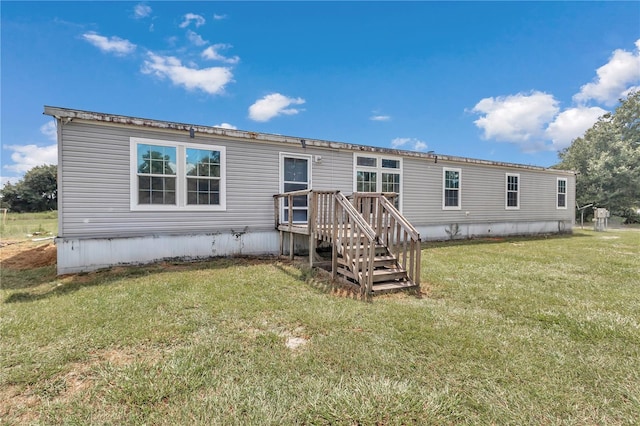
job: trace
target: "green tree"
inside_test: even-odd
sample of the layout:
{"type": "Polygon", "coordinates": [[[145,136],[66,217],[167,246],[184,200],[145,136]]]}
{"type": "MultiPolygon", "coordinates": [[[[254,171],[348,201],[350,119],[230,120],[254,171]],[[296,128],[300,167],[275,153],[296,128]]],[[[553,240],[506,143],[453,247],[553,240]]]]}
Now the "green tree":
{"type": "Polygon", "coordinates": [[[629,94],[626,99],[622,99],[620,104],[613,113],[604,114],[582,137],[575,139],[571,145],[559,153],[561,161],[555,168],[574,170],[578,173],[576,185],[576,196],[578,204],[583,205],[593,203],[599,207],[606,207],[614,214],[630,219],[637,216],[635,212],[640,206],[640,90],[629,94]]]}
{"type": "Polygon", "coordinates": [[[34,167],[26,173],[22,179],[15,184],[6,184],[0,191],[3,206],[15,212],[33,212],[53,210],[57,208],[57,165],[43,165],[34,167]]]}

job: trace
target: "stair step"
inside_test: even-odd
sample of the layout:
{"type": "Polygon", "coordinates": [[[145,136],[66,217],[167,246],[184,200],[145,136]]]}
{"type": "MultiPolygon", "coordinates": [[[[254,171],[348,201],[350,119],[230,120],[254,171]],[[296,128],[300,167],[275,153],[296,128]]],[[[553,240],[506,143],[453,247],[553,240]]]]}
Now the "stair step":
{"type": "MultiPolygon", "coordinates": [[[[396,265],[396,257],[393,255],[382,255],[374,257],[374,267],[391,266],[396,265]]],[[[344,258],[338,258],[338,262],[343,265],[348,265],[344,258]]],[[[362,257],[356,261],[359,262],[364,262],[364,257],[362,257]]]]}
{"type": "Polygon", "coordinates": [[[411,281],[406,280],[404,281],[392,281],[375,283],[372,288],[374,293],[378,293],[398,291],[413,288],[417,288],[417,285],[411,281]]]}
{"type": "MultiPolygon", "coordinates": [[[[380,244],[376,244],[374,251],[375,251],[376,256],[379,255],[384,254],[388,254],[388,250],[386,246],[380,244]]],[[[355,251],[356,246],[347,245],[345,248],[348,250],[352,249],[355,251]]],[[[366,246],[364,245],[360,245],[360,253],[363,253],[366,246]]]]}
{"type": "Polygon", "coordinates": [[[407,279],[407,274],[406,270],[402,269],[393,268],[387,269],[384,268],[380,269],[375,269],[373,275],[373,282],[376,283],[384,281],[392,281],[400,279],[407,279]]]}

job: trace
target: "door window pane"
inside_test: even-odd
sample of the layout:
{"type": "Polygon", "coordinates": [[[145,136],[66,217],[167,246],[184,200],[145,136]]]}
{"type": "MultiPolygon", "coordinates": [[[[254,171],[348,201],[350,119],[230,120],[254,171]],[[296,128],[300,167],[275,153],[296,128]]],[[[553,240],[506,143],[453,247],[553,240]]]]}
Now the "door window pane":
{"type": "Polygon", "coordinates": [[[308,182],[308,159],[290,158],[284,158],[284,180],[290,182],[308,182]]]}

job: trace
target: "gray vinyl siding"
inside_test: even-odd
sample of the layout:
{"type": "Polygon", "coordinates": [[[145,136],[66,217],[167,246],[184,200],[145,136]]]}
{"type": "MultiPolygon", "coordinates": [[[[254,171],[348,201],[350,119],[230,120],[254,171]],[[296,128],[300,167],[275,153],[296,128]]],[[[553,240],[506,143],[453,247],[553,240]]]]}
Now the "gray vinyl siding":
{"type": "MultiPolygon", "coordinates": [[[[349,195],[353,189],[353,150],[313,147],[304,148],[297,144],[244,140],[200,134],[192,140],[186,132],[75,120],[61,126],[60,189],[62,193],[59,209],[61,214],[59,236],[68,238],[115,237],[226,232],[248,232],[274,229],[273,196],[280,191],[280,153],[311,155],[312,175],[312,189],[338,189],[349,195]],[[130,137],[189,143],[218,145],[226,147],[226,211],[130,211],[130,137]]],[[[573,220],[575,178],[567,173],[462,163],[435,162],[430,158],[403,157],[402,184],[403,213],[416,226],[441,223],[559,220],[573,220]],[[442,210],[442,173],[443,166],[462,169],[462,210],[442,210]],[[505,210],[505,176],[507,172],[518,173],[520,177],[520,210],[505,210]],[[558,176],[567,178],[567,209],[556,209],[556,182],[558,176]]]]}
{"type": "Polygon", "coordinates": [[[565,173],[473,164],[464,164],[408,158],[404,162],[403,178],[404,182],[403,188],[404,192],[403,213],[415,226],[437,224],[483,222],[510,222],[560,220],[571,221],[574,216],[573,205],[575,201],[573,197],[575,181],[573,176],[565,173]],[[461,210],[446,210],[442,208],[443,182],[443,168],[461,169],[461,210]],[[512,210],[505,208],[506,173],[519,174],[520,208],[512,210]],[[567,209],[557,209],[556,204],[557,177],[567,178],[567,209]]]}
{"type": "Polygon", "coordinates": [[[273,195],[279,192],[280,153],[307,154],[312,156],[312,187],[318,189],[339,189],[350,192],[352,185],[352,153],[335,150],[307,149],[297,146],[229,140],[201,135],[194,139],[173,131],[141,130],[135,127],[104,125],[73,121],[62,126],[62,187],[63,195],[61,209],[62,222],[59,234],[63,237],[110,237],[223,232],[245,232],[274,229],[273,195]],[[226,211],[130,211],[130,137],[136,137],[179,142],[217,145],[226,147],[226,211]],[[315,155],[322,156],[318,162],[313,161],[315,155]]]}

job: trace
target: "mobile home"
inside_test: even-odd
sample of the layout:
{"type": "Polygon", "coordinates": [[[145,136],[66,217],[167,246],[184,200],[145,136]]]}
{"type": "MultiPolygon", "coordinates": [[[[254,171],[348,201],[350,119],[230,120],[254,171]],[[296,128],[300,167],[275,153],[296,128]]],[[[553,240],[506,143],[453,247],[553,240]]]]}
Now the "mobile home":
{"type": "MultiPolygon", "coordinates": [[[[530,166],[302,138],[45,106],[44,113],[56,118],[58,135],[58,186],[59,232],[57,242],[59,274],[93,270],[114,265],[143,263],[170,258],[204,258],[212,256],[274,254],[281,252],[311,250],[323,240],[322,227],[309,228],[298,235],[293,229],[324,217],[336,206],[325,194],[344,195],[369,222],[385,204],[400,214],[376,219],[403,225],[406,232],[420,234],[417,240],[460,238],[570,232],[574,221],[575,175],[570,172],[530,166]],[[375,205],[365,194],[390,195],[375,205]],[[296,196],[281,195],[295,191],[296,196]]],[[[354,222],[344,228],[359,226],[354,222]]]]}

